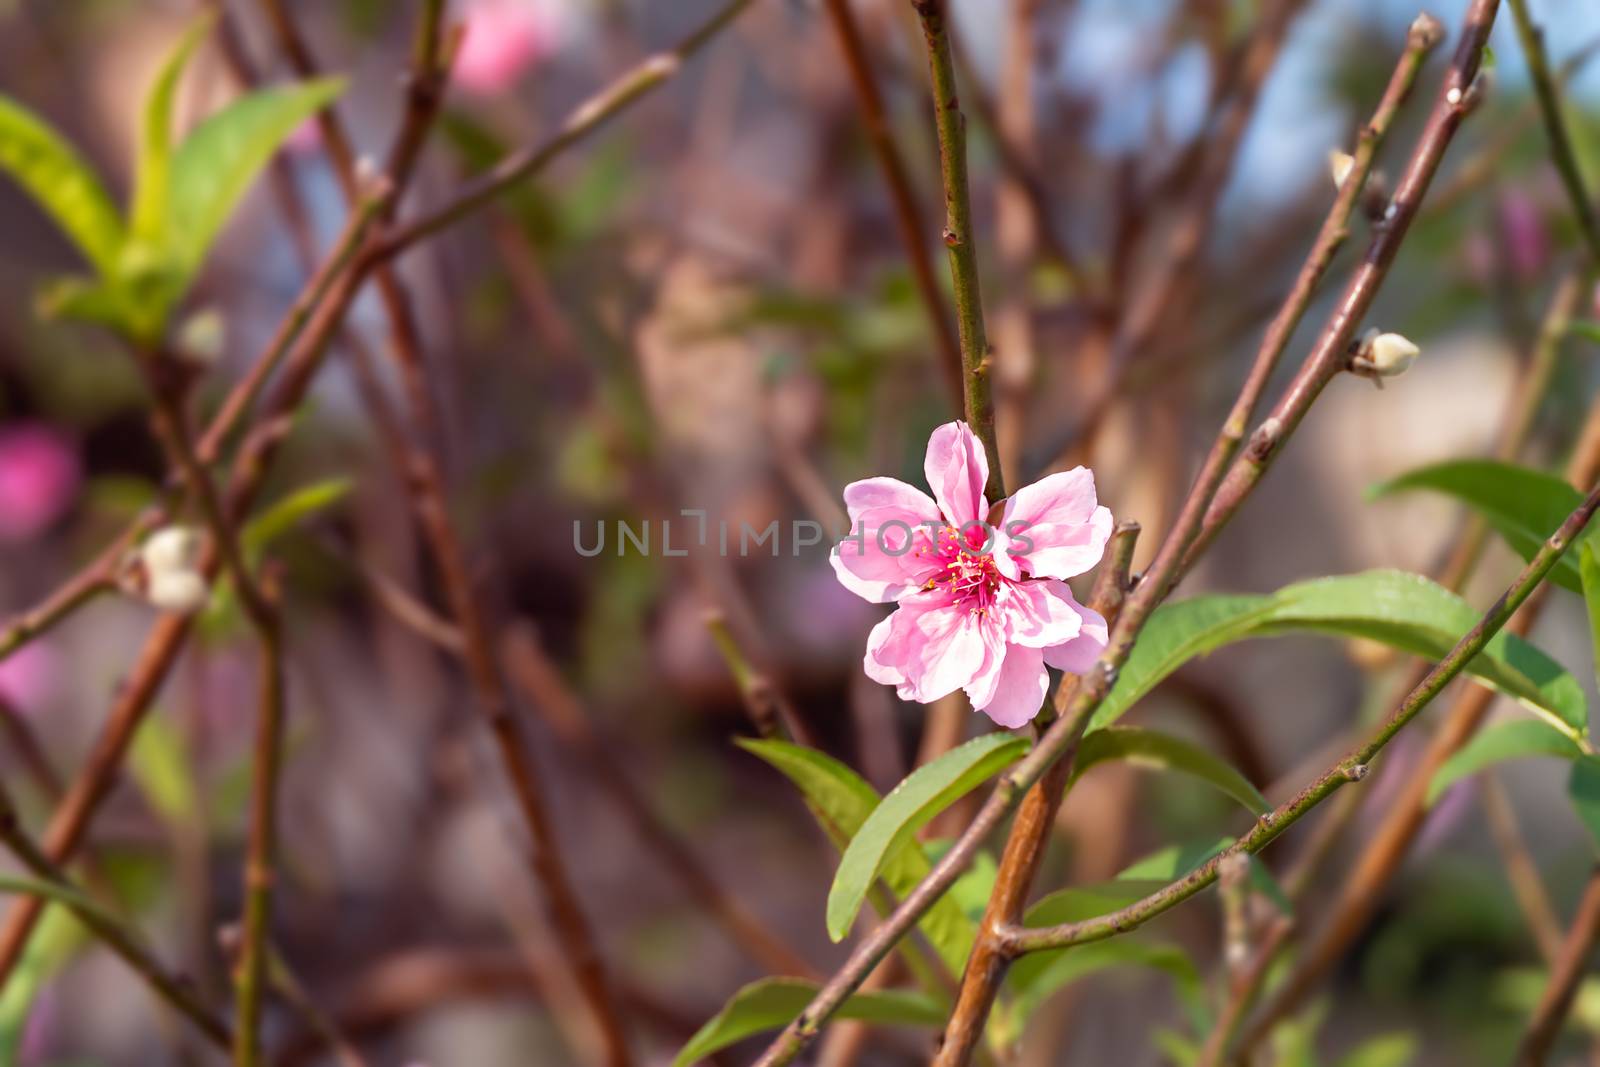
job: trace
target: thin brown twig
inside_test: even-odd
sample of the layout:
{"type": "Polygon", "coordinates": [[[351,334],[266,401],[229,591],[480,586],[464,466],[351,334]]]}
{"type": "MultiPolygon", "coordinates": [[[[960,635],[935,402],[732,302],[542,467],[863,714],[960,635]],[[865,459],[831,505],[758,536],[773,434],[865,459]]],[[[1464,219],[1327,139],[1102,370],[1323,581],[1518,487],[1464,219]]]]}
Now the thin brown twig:
{"type": "Polygon", "coordinates": [[[1588,962],[1600,934],[1600,870],[1595,870],[1587,883],[1574,918],[1563,942],[1549,982],[1522,1037],[1513,1061],[1514,1067],[1542,1067],[1576,996],[1579,985],[1588,971],[1588,962]]]}
{"type": "Polygon", "coordinates": [[[941,368],[952,397],[959,401],[962,395],[962,361],[959,343],[944,297],[934,274],[922,213],[902,155],[892,133],[882,97],[877,85],[861,30],[848,0],[824,0],[824,6],[845,60],[865,134],[882,171],[914,283],[923,304],[941,359],[941,368]]]}
{"type": "Polygon", "coordinates": [[[222,1049],[229,1048],[230,1032],[227,1023],[201,999],[191,983],[184,978],[170,973],[144,948],[139,937],[74,886],[65,873],[25,831],[10,796],[0,789],[0,840],[34,876],[57,889],[56,898],[92,933],[132,968],[157,996],[194,1023],[201,1033],[222,1049]]]}

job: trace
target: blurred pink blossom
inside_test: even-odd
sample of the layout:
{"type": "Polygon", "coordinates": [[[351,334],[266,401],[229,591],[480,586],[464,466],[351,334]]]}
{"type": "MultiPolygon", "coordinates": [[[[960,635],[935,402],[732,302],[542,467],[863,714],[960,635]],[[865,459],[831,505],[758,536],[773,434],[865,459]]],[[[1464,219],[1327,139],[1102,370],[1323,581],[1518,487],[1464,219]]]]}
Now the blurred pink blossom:
{"type": "Polygon", "coordinates": [[[864,668],[876,682],[895,685],[901,698],[929,703],[959,688],[998,725],[1014,728],[1029,722],[1041,709],[1048,683],[1047,666],[1071,672],[1088,670],[1105,646],[1108,631],[1103,617],[1077,603],[1064,580],[1095,567],[1113,530],[1110,511],[1097,503],[1093,474],[1084,467],[1050,475],[1006,499],[998,529],[987,525],[991,507],[983,495],[989,469],[983,447],[965,422],[954,422],[939,426],[929,438],[924,470],[934,498],[897,479],[879,477],[851,483],[843,492],[855,537],[841,541],[831,560],[841,584],[866,600],[900,606],[869,635],[864,668]]]}
{"type": "Polygon", "coordinates": [[[563,0],[472,0],[465,8],[463,37],[453,70],[453,78],[462,89],[475,94],[490,96],[509,91],[528,69],[555,50],[564,35],[567,17],[563,0]]]}
{"type": "Polygon", "coordinates": [[[1538,204],[1524,190],[1509,188],[1502,192],[1497,202],[1498,223],[1505,246],[1508,267],[1518,278],[1527,278],[1537,274],[1548,260],[1551,250],[1550,237],[1538,204]]]}
{"type": "Polygon", "coordinates": [[[36,996],[28,1013],[17,1052],[17,1062],[25,1067],[46,1063],[59,1013],[59,998],[54,983],[44,986],[36,996]]]}
{"type": "Polygon", "coordinates": [[[0,541],[17,543],[33,539],[53,525],[67,510],[78,490],[81,480],[80,464],[75,451],[59,433],[44,424],[27,422],[0,427],[0,541]]]}
{"type": "Polygon", "coordinates": [[[61,657],[52,646],[40,640],[35,640],[20,647],[0,661],[0,695],[22,712],[31,712],[49,700],[58,689],[62,675],[61,657]]]}

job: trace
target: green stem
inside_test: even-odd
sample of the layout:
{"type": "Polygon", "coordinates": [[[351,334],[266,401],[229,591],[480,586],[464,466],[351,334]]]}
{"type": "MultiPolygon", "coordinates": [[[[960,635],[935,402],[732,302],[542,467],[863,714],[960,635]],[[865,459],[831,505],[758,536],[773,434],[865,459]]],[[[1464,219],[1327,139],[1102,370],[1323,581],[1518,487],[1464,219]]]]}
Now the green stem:
{"type": "Polygon", "coordinates": [[[964,115],[960,110],[955,69],[943,0],[911,0],[922,25],[927,48],[947,219],[943,235],[951,272],[962,368],[965,419],[982,442],[990,471],[984,494],[993,502],[1006,496],[995,430],[992,391],[992,365],[984,324],[978,268],[972,226],[964,115]]]}

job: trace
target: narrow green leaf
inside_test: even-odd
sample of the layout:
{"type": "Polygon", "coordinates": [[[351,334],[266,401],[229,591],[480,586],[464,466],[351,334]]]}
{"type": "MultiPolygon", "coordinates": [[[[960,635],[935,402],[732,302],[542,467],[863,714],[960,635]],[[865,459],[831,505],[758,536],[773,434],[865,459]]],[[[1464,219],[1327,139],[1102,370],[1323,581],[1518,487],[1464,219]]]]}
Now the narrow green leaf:
{"type": "Polygon", "coordinates": [[[1096,764],[1107,761],[1122,760],[1136,766],[1160,770],[1182,772],[1211,785],[1259,816],[1269,810],[1270,806],[1254,785],[1223,760],[1190,741],[1157,731],[1134,727],[1109,726],[1086,736],[1082,741],[1074,766],[1074,780],[1096,764]]]}
{"type": "MultiPolygon", "coordinates": [[[[803,1011],[820,987],[801,979],[769,978],[754,982],[740,989],[715,1016],[698,1030],[673,1060],[673,1067],[687,1067],[737,1042],[760,1033],[784,1027],[803,1011]]],[[[833,1017],[840,1020],[857,1020],[879,1024],[926,1027],[942,1027],[948,1009],[925,994],[904,990],[858,992],[848,997],[833,1017]]]]}
{"type": "MultiPolygon", "coordinates": [[[[1297,583],[1270,595],[1201,597],[1161,607],[1151,616],[1111,692],[1093,717],[1090,730],[1105,728],[1187,660],[1237,640],[1306,631],[1370,639],[1430,659],[1442,658],[1480,617],[1463,599],[1421,576],[1390,570],[1376,570],[1297,583]]],[[[1519,637],[1501,632],[1465,669],[1476,681],[1511,696],[1575,739],[1586,733],[1587,711],[1581,686],[1557,663],[1519,637]]]]}
{"type": "Polygon", "coordinates": [[[114,205],[98,178],[73,148],[43,120],[10,98],[0,96],[0,166],[47,212],[102,276],[112,276],[124,238],[124,226],[114,205]]]}
{"type": "Polygon", "coordinates": [[[185,281],[195,272],[249,186],[284,140],[300,123],[333,100],[344,89],[344,79],[332,78],[254,92],[237,99],[194,129],[179,147],[171,162],[170,206],[164,244],[185,281]]]}
{"type": "Polygon", "coordinates": [[[252,553],[258,553],[307,518],[337,504],[347,496],[354,485],[348,478],[335,477],[310,484],[294,491],[279,499],[250,521],[241,536],[245,549],[252,553]]]}
{"type": "MultiPolygon", "coordinates": [[[[1557,475],[1491,460],[1461,460],[1432,465],[1408,473],[1373,488],[1368,496],[1377,497],[1403,491],[1430,490],[1452,496],[1483,516],[1488,523],[1523,559],[1530,559],[1542,543],[1581,502],[1583,496],[1557,475]]],[[[1575,553],[1568,552],[1556,563],[1549,579],[1574,592],[1582,592],[1575,553]]]]}
{"type": "MultiPolygon", "coordinates": [[[[822,827],[842,853],[880,802],[878,792],[843,763],[815,750],[785,742],[742,739],[736,743],[781,771],[800,789],[822,827]]],[[[966,914],[953,893],[941,897],[920,920],[919,927],[953,975],[961,973],[976,935],[976,923],[966,914]]],[[[933,866],[923,847],[907,847],[886,861],[881,877],[892,892],[902,899],[924,879],[933,866]]]]}
{"type": "Polygon", "coordinates": [[[1597,844],[1600,845],[1600,756],[1585,754],[1574,760],[1569,777],[1568,788],[1569,798],[1578,816],[1597,844]]]}
{"type": "Polygon", "coordinates": [[[1480,731],[1440,766],[1429,783],[1426,800],[1430,806],[1453,785],[1493,765],[1511,760],[1544,756],[1574,759],[1582,754],[1582,748],[1569,737],[1557,731],[1541,720],[1516,719],[1496,723],[1480,731]]]}
{"type": "Polygon", "coordinates": [[[1582,590],[1586,606],[1591,639],[1591,648],[1597,681],[1600,682],[1600,561],[1597,561],[1593,542],[1586,541],[1579,546],[1579,565],[1582,590]]]}
{"type": "Polygon", "coordinates": [[[179,81],[192,55],[214,24],[214,17],[208,14],[195,21],[184,33],[163,63],[147,93],[143,110],[135,173],[135,188],[130,224],[134,239],[158,244],[164,231],[168,200],[174,102],[179,81]]]}
{"type": "Polygon", "coordinates": [[[922,826],[970,790],[1022,757],[1031,745],[1027,739],[1003,733],[992,733],[971,740],[912,772],[883,799],[852,838],[840,862],[827,901],[827,930],[836,943],[848,935],[868,891],[887,861],[907,845],[922,826]]]}
{"type": "Polygon", "coordinates": [[[1600,323],[1592,320],[1573,320],[1568,327],[1570,333],[1595,343],[1600,343],[1600,323]]]}

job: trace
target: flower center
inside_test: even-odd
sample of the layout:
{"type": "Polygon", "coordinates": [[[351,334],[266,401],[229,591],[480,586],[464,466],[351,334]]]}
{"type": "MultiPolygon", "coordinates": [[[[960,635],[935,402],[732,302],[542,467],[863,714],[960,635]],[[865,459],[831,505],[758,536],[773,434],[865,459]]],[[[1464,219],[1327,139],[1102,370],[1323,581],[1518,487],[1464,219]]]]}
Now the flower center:
{"type": "Polygon", "coordinates": [[[977,524],[972,524],[964,533],[953,526],[945,525],[938,530],[931,543],[925,543],[917,549],[919,555],[930,557],[941,566],[941,571],[927,582],[925,588],[929,590],[943,588],[952,599],[965,602],[971,611],[983,615],[992,604],[1002,580],[988,545],[988,531],[977,524]]]}

